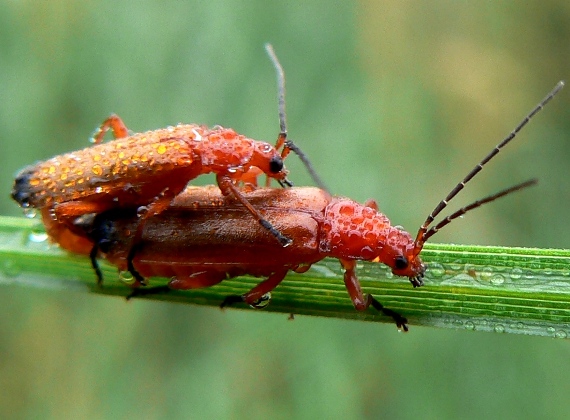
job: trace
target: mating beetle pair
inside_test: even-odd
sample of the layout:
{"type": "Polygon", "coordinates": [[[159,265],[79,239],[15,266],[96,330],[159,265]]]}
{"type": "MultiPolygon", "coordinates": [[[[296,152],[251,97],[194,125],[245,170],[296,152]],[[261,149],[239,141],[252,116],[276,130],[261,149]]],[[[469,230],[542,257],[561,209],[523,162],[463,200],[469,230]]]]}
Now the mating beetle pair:
{"type": "Polygon", "coordinates": [[[326,256],[338,258],[345,271],[345,285],[356,309],[365,311],[370,305],[394,319],[399,328],[407,329],[405,318],[381,305],[376,299],[361,290],[355,271],[356,260],[381,262],[389,266],[395,275],[408,277],[414,287],[421,286],[426,268],[419,255],[426,241],[452,220],[481,205],[534,184],[536,180],[526,181],[464,207],[432,226],[435,219],[451,200],[522,128],[564,86],[561,81],[503,141],[496,146],[432,211],[415,236],[393,226],[372,201],[362,205],[348,199],[333,197],[322,188],[257,189],[257,176],[262,173],[289,186],[283,162],[290,150],[301,152],[286,139],[283,78],[280,65],[269,46],[268,50],[279,73],[281,130],[276,146],[251,140],[229,129],[184,125],[128,136],[128,131],[118,117],[111,116],[94,136],[99,144],[106,130],[112,128],[117,140],[59,156],[24,169],[16,178],[12,197],[24,207],[33,207],[41,210],[48,234],[67,249],[84,254],[88,247],[94,264],[99,252],[119,268],[131,271],[141,285],[148,276],[171,276],[170,287],[180,289],[212,286],[226,278],[247,274],[267,278],[243,296],[227,298],[226,304],[240,301],[259,306],[264,296],[278,285],[290,269],[301,273],[326,256]],[[188,181],[206,172],[215,172],[219,187],[185,187],[188,181]],[[250,223],[256,219],[262,227],[250,223]]]}

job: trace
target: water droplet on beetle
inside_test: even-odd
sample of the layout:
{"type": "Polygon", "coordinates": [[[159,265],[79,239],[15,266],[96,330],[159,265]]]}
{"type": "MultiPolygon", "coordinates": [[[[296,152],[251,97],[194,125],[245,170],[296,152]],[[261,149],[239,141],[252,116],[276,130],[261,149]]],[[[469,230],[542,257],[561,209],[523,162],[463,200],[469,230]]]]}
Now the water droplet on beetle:
{"type": "Polygon", "coordinates": [[[31,219],[35,218],[37,215],[37,209],[36,209],[32,207],[27,207],[23,209],[24,216],[31,219]]]}

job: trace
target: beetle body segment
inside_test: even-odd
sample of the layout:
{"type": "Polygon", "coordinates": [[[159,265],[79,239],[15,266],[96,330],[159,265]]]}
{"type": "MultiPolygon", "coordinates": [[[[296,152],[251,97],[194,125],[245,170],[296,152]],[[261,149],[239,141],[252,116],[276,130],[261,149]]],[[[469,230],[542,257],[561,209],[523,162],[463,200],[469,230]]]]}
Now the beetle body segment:
{"type": "Polygon", "coordinates": [[[425,267],[418,256],[414,254],[415,243],[410,234],[398,227],[391,226],[389,219],[370,205],[363,205],[346,198],[333,198],[331,202],[325,207],[323,225],[323,235],[319,250],[329,256],[347,260],[356,260],[379,261],[389,266],[396,275],[412,278],[421,277],[425,271],[425,267]]]}
{"type": "MultiPolygon", "coordinates": [[[[183,191],[189,181],[202,174],[214,172],[222,194],[234,196],[246,205],[251,215],[260,223],[264,223],[281,245],[286,247],[291,241],[265,221],[253,206],[249,205],[235,185],[243,181],[256,186],[260,171],[282,182],[288,183],[282,157],[275,148],[267,143],[255,141],[223,127],[206,128],[202,125],[181,125],[137,134],[55,157],[25,168],[16,177],[11,196],[22,206],[48,210],[54,219],[66,226],[59,229],[75,231],[74,219],[90,213],[102,213],[113,208],[132,208],[141,206],[141,216],[135,240],[139,239],[146,219],[163,211],[177,194],[183,191]]],[[[103,124],[97,133],[96,142],[100,142],[106,130],[111,126],[115,135],[126,135],[127,130],[118,116],[111,116],[103,124]]]]}

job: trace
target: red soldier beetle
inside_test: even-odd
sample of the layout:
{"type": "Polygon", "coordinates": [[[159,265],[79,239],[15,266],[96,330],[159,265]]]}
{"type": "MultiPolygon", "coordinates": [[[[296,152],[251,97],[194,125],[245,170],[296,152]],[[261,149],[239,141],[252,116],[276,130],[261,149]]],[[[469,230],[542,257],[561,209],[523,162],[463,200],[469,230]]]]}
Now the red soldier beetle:
{"type": "MultiPolygon", "coordinates": [[[[272,290],[279,285],[289,270],[301,273],[309,269],[311,265],[327,257],[338,258],[345,271],[344,282],[352,302],[357,310],[364,311],[371,305],[385,315],[392,317],[399,328],[407,330],[405,318],[362,291],[356,273],[356,261],[361,260],[381,262],[389,266],[394,274],[408,277],[415,288],[422,285],[425,267],[419,256],[408,256],[415,246],[412,236],[400,228],[391,226],[388,218],[377,211],[371,202],[363,205],[346,198],[330,196],[326,191],[313,187],[296,187],[288,189],[262,188],[245,194],[249,201],[264,212],[265,217],[279,230],[294,239],[290,247],[282,248],[260,227],[252,227],[246,212],[242,206],[230,197],[224,198],[215,187],[189,187],[178,195],[164,212],[147,220],[134,257],[130,260],[133,243],[133,232],[137,225],[136,210],[117,209],[98,215],[85,225],[86,234],[95,244],[91,257],[94,268],[100,274],[96,259],[99,252],[121,271],[131,271],[134,277],[167,277],[171,279],[168,286],[134,290],[131,297],[174,289],[182,290],[212,286],[226,279],[242,275],[265,277],[263,281],[244,295],[226,297],[222,306],[243,302],[259,309],[267,304],[272,290]]],[[[535,183],[531,180],[474,203],[472,208],[535,183]]]]}
{"type": "MultiPolygon", "coordinates": [[[[257,186],[257,176],[262,173],[276,180],[283,186],[291,186],[283,162],[291,150],[298,154],[304,163],[308,165],[307,160],[297,146],[288,139],[285,120],[284,77],[282,68],[271,46],[267,44],[266,49],[274,65],[278,78],[280,131],[275,148],[267,143],[253,140],[237,133],[233,130],[221,127],[208,128],[200,125],[180,125],[131,135],[119,116],[113,115],[106,119],[94,135],[95,145],[82,150],[61,155],[25,168],[16,177],[11,195],[23,208],[48,209],[53,219],[67,227],[61,229],[75,230],[73,222],[77,217],[87,214],[104,212],[116,208],[139,207],[140,224],[137,231],[139,236],[146,219],[163,211],[177,194],[183,191],[189,181],[205,173],[215,173],[218,185],[224,195],[231,195],[243,204],[254,218],[277,239],[282,246],[288,246],[290,241],[264,219],[257,209],[249,204],[238,187],[239,182],[257,186]],[[115,140],[103,143],[103,138],[108,129],[113,132],[115,140]]],[[[314,171],[308,166],[309,172],[315,177],[314,171]]]]}

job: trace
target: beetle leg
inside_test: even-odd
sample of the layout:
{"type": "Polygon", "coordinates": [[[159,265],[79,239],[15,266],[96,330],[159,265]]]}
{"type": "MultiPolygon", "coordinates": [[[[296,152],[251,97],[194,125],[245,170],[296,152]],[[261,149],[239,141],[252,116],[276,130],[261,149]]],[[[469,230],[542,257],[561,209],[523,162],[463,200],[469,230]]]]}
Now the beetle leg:
{"type": "Polygon", "coordinates": [[[304,273],[308,271],[311,267],[311,264],[303,264],[296,267],[292,268],[292,272],[293,271],[296,273],[304,273]]]}
{"type": "Polygon", "coordinates": [[[92,137],[93,144],[98,144],[102,142],[105,135],[110,128],[113,132],[113,135],[115,139],[128,137],[128,130],[126,126],[120,117],[115,114],[113,114],[108,117],[94,133],[92,137]]]}
{"type": "Polygon", "coordinates": [[[132,298],[136,297],[140,297],[148,295],[162,294],[167,293],[171,290],[168,286],[164,285],[166,286],[159,286],[148,288],[134,288],[130,294],[126,296],[126,299],[129,300],[132,298]]]}
{"type": "Polygon", "coordinates": [[[224,195],[228,195],[230,193],[249,211],[256,220],[278,240],[283,247],[289,246],[292,242],[292,240],[286,237],[280,232],[255,209],[237,188],[229,177],[225,175],[217,174],[217,181],[221,191],[224,195]]]}
{"type": "Polygon", "coordinates": [[[279,285],[286,275],[289,269],[283,269],[273,273],[265,280],[260,283],[248,292],[242,295],[231,295],[225,298],[220,307],[228,306],[237,303],[244,302],[251,306],[258,307],[263,306],[258,303],[267,295],[279,285]]]}
{"type": "MultiPolygon", "coordinates": [[[[148,284],[145,278],[138,272],[134,266],[134,258],[136,254],[140,249],[142,245],[139,239],[135,234],[135,236],[133,244],[129,250],[127,257],[127,269],[136,281],[130,286],[136,289],[141,286],[144,286],[148,284]]],[[[143,224],[139,223],[139,228],[143,224]]]]}
{"type": "Polygon", "coordinates": [[[94,269],[97,279],[97,286],[102,289],[103,280],[103,276],[100,267],[98,263],[97,258],[99,252],[99,248],[97,244],[95,244],[92,249],[89,255],[92,267],[94,269]]]}
{"type": "Polygon", "coordinates": [[[133,287],[137,287],[141,285],[146,285],[147,283],[143,276],[135,269],[133,261],[136,254],[139,250],[142,244],[142,240],[144,225],[146,220],[151,217],[159,214],[165,210],[170,204],[179,191],[175,191],[167,187],[153,202],[144,208],[144,211],[139,213],[140,217],[138,225],[132,240],[132,244],[127,257],[127,263],[128,271],[132,274],[136,281],[133,287]]]}
{"type": "Polygon", "coordinates": [[[397,328],[402,330],[406,333],[408,331],[407,322],[408,322],[406,318],[402,316],[398,313],[390,309],[386,308],[377,300],[373,296],[369,294],[367,295],[370,306],[371,305],[377,310],[387,316],[391,317],[395,321],[397,328]]]}
{"type": "Polygon", "coordinates": [[[258,186],[258,177],[264,173],[258,167],[252,167],[240,177],[240,181],[243,185],[243,189],[246,191],[251,191],[255,190],[258,186]]]}
{"type": "Polygon", "coordinates": [[[134,297],[138,297],[147,295],[168,293],[171,290],[184,290],[209,287],[219,283],[225,279],[226,279],[226,273],[222,272],[205,271],[194,273],[188,276],[177,276],[171,279],[168,285],[141,289],[142,288],[135,288],[127,298],[128,300],[134,297]]]}
{"type": "Polygon", "coordinates": [[[394,311],[386,308],[370,294],[364,295],[359,282],[357,278],[355,270],[356,264],[356,260],[351,260],[339,259],[340,262],[345,271],[344,276],[345,285],[355,308],[360,311],[364,311],[371,305],[377,310],[387,316],[391,317],[396,323],[398,328],[408,331],[407,323],[407,319],[394,311]]]}

